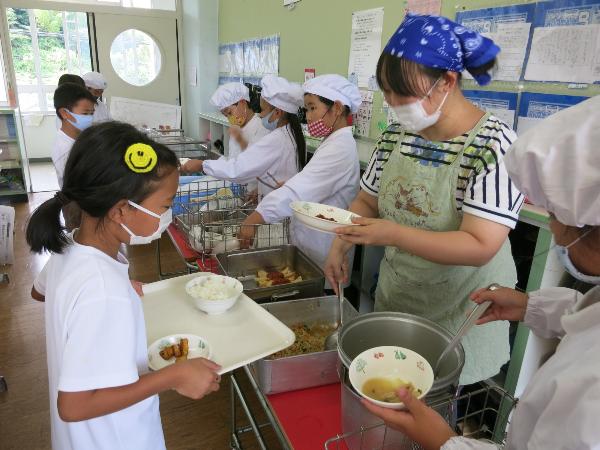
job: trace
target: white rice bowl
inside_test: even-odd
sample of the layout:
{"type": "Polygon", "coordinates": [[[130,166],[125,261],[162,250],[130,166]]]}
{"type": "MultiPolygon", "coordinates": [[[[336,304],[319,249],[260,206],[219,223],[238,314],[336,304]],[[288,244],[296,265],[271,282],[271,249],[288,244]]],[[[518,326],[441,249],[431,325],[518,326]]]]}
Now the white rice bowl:
{"type": "Polygon", "coordinates": [[[212,274],[207,274],[196,277],[188,282],[185,287],[186,291],[192,298],[197,308],[211,315],[224,313],[234,305],[241,294],[243,290],[242,283],[234,278],[212,274]]]}

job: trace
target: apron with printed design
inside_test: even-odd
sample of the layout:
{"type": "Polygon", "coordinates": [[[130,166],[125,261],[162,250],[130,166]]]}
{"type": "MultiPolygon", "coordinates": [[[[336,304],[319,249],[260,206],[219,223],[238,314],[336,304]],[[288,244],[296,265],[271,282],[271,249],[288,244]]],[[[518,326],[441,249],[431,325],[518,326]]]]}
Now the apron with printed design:
{"type": "MultiPolygon", "coordinates": [[[[387,246],[381,264],[375,304],[375,311],[394,311],[408,313],[427,318],[446,328],[454,335],[474,305],[469,299],[469,294],[475,290],[495,283],[510,287],[515,285],[517,278],[509,240],[507,240],[491,261],[482,267],[441,265],[408,253],[395,247],[387,246]]],[[[452,164],[436,166],[416,164],[401,153],[404,131],[400,136],[382,171],[378,201],[379,217],[404,225],[421,229],[441,232],[459,230],[463,214],[456,209],[455,195],[463,152],[470,146],[489,114],[485,114],[469,134],[461,150],[452,164]]],[[[509,357],[508,322],[502,321],[475,327],[462,340],[465,352],[465,363],[459,384],[470,384],[494,376],[509,357]]]]}

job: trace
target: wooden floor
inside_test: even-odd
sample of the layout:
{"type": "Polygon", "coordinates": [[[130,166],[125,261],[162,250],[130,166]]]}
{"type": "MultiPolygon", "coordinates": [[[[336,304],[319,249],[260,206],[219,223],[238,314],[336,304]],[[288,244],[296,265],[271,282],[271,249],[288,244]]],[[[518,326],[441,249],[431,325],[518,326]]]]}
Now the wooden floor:
{"type": "MultiPolygon", "coordinates": [[[[31,300],[30,291],[34,279],[49,257],[31,254],[25,242],[24,231],[29,213],[54,193],[39,193],[31,196],[30,203],[16,204],[15,244],[16,264],[1,268],[0,272],[8,272],[11,281],[6,285],[0,284],[0,375],[4,376],[8,384],[8,391],[0,394],[0,450],[50,449],[50,428],[44,324],[44,304],[31,300]]],[[[161,394],[161,414],[168,450],[200,449],[205,450],[229,449],[230,435],[230,389],[228,377],[224,377],[220,391],[200,401],[192,401],[171,392],[161,394]]],[[[158,275],[153,245],[129,248],[128,255],[131,265],[131,278],[145,282],[157,281],[158,275]]],[[[161,242],[164,269],[171,271],[183,270],[184,266],[169,240],[164,236],[161,242]]],[[[264,430],[270,450],[280,448],[271,429],[264,430]]],[[[252,435],[246,434],[243,439],[244,449],[259,449],[252,435]]],[[[250,406],[256,411],[260,411],[257,402],[253,401],[250,406]]],[[[244,391],[250,392],[248,383],[241,383],[244,391]]],[[[240,408],[237,414],[240,418],[243,414],[240,408]]],[[[259,421],[264,420],[264,416],[258,415],[259,421]]],[[[239,379],[246,379],[241,373],[239,379]]]]}

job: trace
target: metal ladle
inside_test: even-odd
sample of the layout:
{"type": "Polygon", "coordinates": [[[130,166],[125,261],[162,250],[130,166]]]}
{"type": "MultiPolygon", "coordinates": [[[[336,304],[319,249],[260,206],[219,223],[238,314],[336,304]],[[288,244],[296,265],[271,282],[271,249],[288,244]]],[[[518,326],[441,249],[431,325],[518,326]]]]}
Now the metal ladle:
{"type": "Polygon", "coordinates": [[[344,301],[343,292],[343,287],[341,282],[338,282],[338,291],[339,307],[340,317],[339,324],[336,330],[326,338],[324,349],[325,351],[332,350],[336,349],[338,344],[339,332],[342,325],[343,309],[343,299],[344,301]]]}
{"type": "MultiPolygon", "coordinates": [[[[474,308],[460,327],[456,334],[438,358],[434,368],[434,379],[438,376],[441,363],[448,354],[452,352],[475,323],[484,313],[491,304],[491,301],[486,301],[478,305],[474,308]]],[[[497,290],[500,286],[495,283],[486,288],[491,291],[497,290]]]]}

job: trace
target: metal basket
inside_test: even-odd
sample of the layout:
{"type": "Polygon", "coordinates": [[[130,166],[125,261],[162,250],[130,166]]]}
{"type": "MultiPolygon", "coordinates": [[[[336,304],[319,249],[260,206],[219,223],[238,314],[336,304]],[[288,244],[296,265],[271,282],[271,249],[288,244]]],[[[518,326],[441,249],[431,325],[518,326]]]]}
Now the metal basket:
{"type": "MultiPolygon", "coordinates": [[[[437,403],[430,405],[436,411],[448,411],[443,416],[456,424],[455,431],[460,435],[476,439],[484,440],[498,444],[504,444],[506,434],[505,431],[508,423],[510,414],[518,401],[501,388],[494,386],[487,387],[456,397],[451,397],[437,403]]],[[[383,423],[365,427],[337,436],[326,441],[325,450],[346,450],[350,449],[371,450],[397,449],[399,444],[386,441],[388,427],[383,423]],[[381,436],[379,446],[373,447],[373,435],[381,436]],[[349,445],[350,441],[354,445],[349,445]],[[370,442],[367,447],[366,442],[370,442]]],[[[402,445],[401,448],[422,449],[420,445],[407,438],[406,445],[402,445]]]]}
{"type": "Polygon", "coordinates": [[[206,160],[212,160],[217,159],[223,155],[211,149],[211,145],[210,141],[204,141],[184,136],[181,129],[158,130],[154,129],[146,129],[146,134],[155,141],[165,145],[175,152],[178,158],[190,158],[206,160]]]}
{"type": "MultiPolygon", "coordinates": [[[[194,182],[180,189],[176,199],[174,208],[177,212],[175,218],[176,224],[185,235],[190,246],[202,255],[202,259],[209,255],[224,253],[238,249],[243,245],[238,238],[241,226],[244,221],[255,209],[255,205],[252,200],[248,200],[246,185],[239,185],[220,180],[194,182]]],[[[255,225],[255,239],[250,247],[257,248],[270,247],[289,243],[289,219],[279,223],[255,225]]]]}

